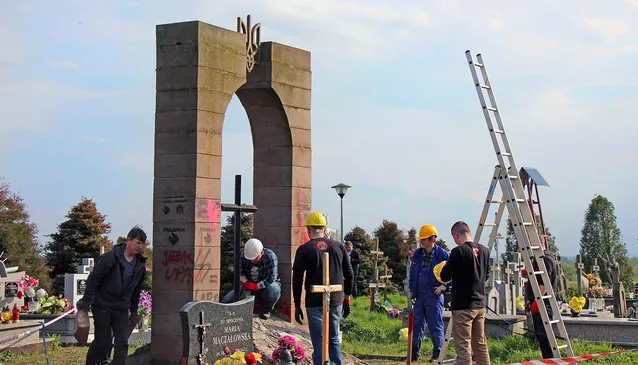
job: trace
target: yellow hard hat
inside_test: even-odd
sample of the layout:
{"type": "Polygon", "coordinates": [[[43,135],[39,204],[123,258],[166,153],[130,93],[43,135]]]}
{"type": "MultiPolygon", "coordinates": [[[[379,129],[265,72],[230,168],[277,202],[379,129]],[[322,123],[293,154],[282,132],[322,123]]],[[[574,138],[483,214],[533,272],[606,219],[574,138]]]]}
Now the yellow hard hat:
{"type": "Polygon", "coordinates": [[[420,240],[429,238],[429,237],[438,235],[438,233],[434,225],[428,224],[424,224],[420,229],[418,239],[420,240]]]}
{"type": "Polygon", "coordinates": [[[312,212],[307,216],[306,221],[304,225],[306,227],[312,226],[313,227],[326,227],[327,225],[324,215],[319,212],[312,212]]]}
{"type": "Polygon", "coordinates": [[[441,272],[443,268],[446,265],[446,261],[443,261],[438,264],[434,266],[433,271],[434,275],[437,280],[438,281],[444,284],[447,284],[451,282],[451,280],[446,282],[442,281],[440,275],[441,272]]]}

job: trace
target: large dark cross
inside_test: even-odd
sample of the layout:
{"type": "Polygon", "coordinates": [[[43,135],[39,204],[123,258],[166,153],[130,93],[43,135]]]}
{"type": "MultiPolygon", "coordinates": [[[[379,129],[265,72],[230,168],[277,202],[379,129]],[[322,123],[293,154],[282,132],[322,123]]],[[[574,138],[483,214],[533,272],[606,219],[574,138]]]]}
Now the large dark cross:
{"type": "Polygon", "coordinates": [[[234,302],[239,301],[241,296],[240,279],[240,262],[241,224],[241,213],[245,212],[249,213],[253,213],[257,211],[257,207],[253,205],[241,205],[241,175],[235,175],[235,195],[234,204],[222,203],[222,212],[234,212],[234,277],[233,284],[234,302]]]}

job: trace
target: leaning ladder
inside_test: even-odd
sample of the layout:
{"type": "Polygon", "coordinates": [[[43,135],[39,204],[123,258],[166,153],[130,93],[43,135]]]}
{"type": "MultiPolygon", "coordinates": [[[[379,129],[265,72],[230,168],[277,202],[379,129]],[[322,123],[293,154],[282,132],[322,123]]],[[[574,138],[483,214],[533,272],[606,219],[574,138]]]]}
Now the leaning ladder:
{"type": "MultiPolygon", "coordinates": [[[[508,210],[519,248],[526,270],[532,274],[528,276],[536,301],[540,302],[545,300],[549,301],[555,319],[550,319],[545,305],[538,306],[546,333],[555,358],[561,358],[561,349],[565,349],[568,356],[573,356],[573,351],[554,293],[543,259],[543,248],[535,221],[526,199],[520,177],[496,102],[481,54],[476,56],[478,62],[473,61],[470,51],[468,49],[466,56],[479,99],[499,164],[494,176],[498,178],[503,194],[503,200],[508,210]],[[546,288],[546,294],[542,294],[538,282],[539,275],[546,288]],[[555,332],[554,326],[564,343],[559,346],[555,332]],[[490,105],[486,104],[484,90],[486,90],[490,105]],[[534,271],[533,264],[534,260],[537,264],[539,271],[534,271]],[[483,83],[479,78],[476,68],[480,69],[483,83]],[[492,115],[496,122],[496,127],[492,120],[492,115]]],[[[448,345],[453,339],[451,332],[453,318],[451,316],[442,349],[437,363],[442,364],[445,358],[448,345]]],[[[485,207],[477,230],[481,232],[487,215],[485,207]]],[[[490,188],[485,206],[489,207],[494,189],[490,188]]],[[[497,219],[495,229],[501,220],[497,219]]]]}

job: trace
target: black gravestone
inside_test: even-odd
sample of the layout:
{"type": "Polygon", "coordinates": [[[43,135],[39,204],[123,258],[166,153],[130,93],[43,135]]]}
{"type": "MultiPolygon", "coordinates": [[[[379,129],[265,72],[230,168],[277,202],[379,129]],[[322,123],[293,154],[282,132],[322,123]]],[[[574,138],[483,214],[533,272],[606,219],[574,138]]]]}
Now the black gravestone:
{"type": "Polygon", "coordinates": [[[253,334],[253,317],[254,295],[235,303],[225,304],[208,301],[195,301],[185,304],[180,310],[183,338],[183,364],[198,365],[205,362],[212,364],[217,360],[225,356],[223,350],[227,346],[231,351],[235,349],[246,352],[254,351],[253,334]]]}
{"type": "Polygon", "coordinates": [[[16,282],[6,282],[5,285],[5,298],[14,297],[16,297],[19,289],[18,283],[16,282]]]}
{"type": "Polygon", "coordinates": [[[84,295],[84,293],[86,289],[87,284],[87,280],[85,279],[78,279],[76,283],[77,285],[76,294],[80,296],[84,295]]]}

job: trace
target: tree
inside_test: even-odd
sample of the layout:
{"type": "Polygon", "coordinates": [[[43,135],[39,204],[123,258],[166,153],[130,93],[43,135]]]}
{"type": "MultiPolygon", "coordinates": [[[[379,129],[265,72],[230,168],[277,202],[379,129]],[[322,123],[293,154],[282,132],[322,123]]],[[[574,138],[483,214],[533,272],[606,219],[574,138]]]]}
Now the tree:
{"type": "Polygon", "coordinates": [[[366,289],[371,281],[373,273],[374,263],[372,255],[370,253],[375,247],[375,242],[372,238],[366,231],[366,230],[356,225],[353,229],[344,236],[344,241],[349,241],[353,242],[354,249],[359,253],[360,259],[359,270],[356,278],[358,291],[361,293],[366,289]]]}
{"type": "Polygon", "coordinates": [[[446,241],[440,238],[438,239],[437,239],[435,243],[445,250],[449,252],[450,252],[450,250],[446,244],[446,241]]]}
{"type": "Polygon", "coordinates": [[[409,230],[408,231],[405,236],[405,243],[409,250],[411,250],[419,247],[417,236],[417,232],[415,228],[414,227],[409,230]]]}
{"type": "MultiPolygon", "coordinates": [[[[403,232],[400,230],[395,222],[384,220],[380,226],[374,232],[374,236],[379,239],[379,249],[384,253],[384,257],[387,259],[386,263],[389,269],[389,274],[392,274],[391,282],[395,284],[393,290],[397,287],[401,288],[407,276],[407,263],[410,246],[405,242],[403,232]]],[[[381,268],[379,273],[381,276],[381,268]]]]}
{"type": "MultiPolygon", "coordinates": [[[[227,219],[227,224],[221,228],[221,270],[220,274],[221,278],[221,288],[220,288],[222,297],[233,289],[234,277],[234,220],[235,214],[231,214],[227,219]]],[[[241,234],[240,245],[242,251],[246,242],[253,237],[254,214],[250,213],[241,213],[241,234]]]]}
{"type": "Polygon", "coordinates": [[[630,264],[627,255],[627,250],[622,238],[622,234],[616,223],[615,209],[612,203],[608,199],[601,195],[596,195],[591,201],[585,214],[583,227],[581,231],[580,252],[583,262],[586,268],[591,268],[594,263],[594,259],[597,258],[600,269],[600,277],[602,281],[609,284],[613,283],[610,270],[614,261],[619,263],[620,271],[620,279],[627,288],[633,287],[633,269],[630,264]]]}
{"type": "Polygon", "coordinates": [[[65,273],[75,273],[77,268],[83,258],[97,258],[102,244],[106,250],[112,249],[112,243],[107,236],[111,229],[111,224],[106,221],[106,216],[98,211],[96,204],[93,200],[83,197],[77,205],[73,206],[66,216],[67,220],[57,226],[59,231],[48,236],[52,239],[46,246],[46,261],[51,269],[50,276],[54,281],[52,289],[54,294],[62,293],[64,289],[63,281],[65,273]]]}
{"type": "Polygon", "coordinates": [[[37,236],[38,230],[36,224],[30,221],[30,216],[26,209],[26,206],[22,198],[18,194],[10,192],[10,185],[0,180],[0,252],[4,252],[3,258],[7,267],[14,266],[18,266],[19,270],[23,270],[29,275],[39,280],[39,286],[50,290],[49,271],[37,240],[37,236]]]}
{"type": "MultiPolygon", "coordinates": [[[[515,255],[518,251],[518,245],[514,230],[511,221],[508,216],[507,223],[506,235],[505,239],[506,241],[505,252],[501,256],[502,260],[510,262],[514,262],[515,255]]],[[[545,224],[545,232],[547,236],[548,250],[557,254],[560,252],[555,242],[555,237],[551,233],[548,227],[545,224]]],[[[542,234],[542,229],[540,215],[536,214],[536,222],[539,235],[542,234]]]]}

